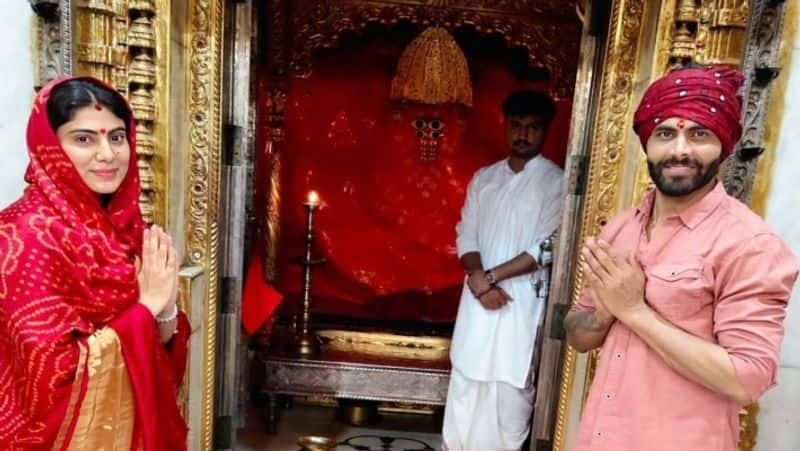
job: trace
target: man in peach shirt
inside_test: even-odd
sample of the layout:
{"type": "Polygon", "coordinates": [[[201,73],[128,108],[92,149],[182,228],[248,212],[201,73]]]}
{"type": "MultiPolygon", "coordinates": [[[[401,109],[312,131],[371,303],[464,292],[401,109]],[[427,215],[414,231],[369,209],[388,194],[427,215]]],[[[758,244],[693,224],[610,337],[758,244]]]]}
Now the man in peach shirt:
{"type": "Polygon", "coordinates": [[[586,283],[583,296],[564,321],[570,345],[582,353],[602,346],[600,358],[585,407],[573,451],[681,450],[732,451],[737,448],[739,410],[774,385],[787,302],[798,273],[797,262],[783,241],[756,215],[737,200],[727,195],[716,177],[722,160],[730,155],[741,134],[741,104],[736,92],[743,82],[741,74],[728,68],[681,68],[649,86],[634,117],[634,127],[646,152],[650,175],[656,187],[637,207],[616,217],[605,226],[599,238],[589,238],[582,251],[586,283]]]}

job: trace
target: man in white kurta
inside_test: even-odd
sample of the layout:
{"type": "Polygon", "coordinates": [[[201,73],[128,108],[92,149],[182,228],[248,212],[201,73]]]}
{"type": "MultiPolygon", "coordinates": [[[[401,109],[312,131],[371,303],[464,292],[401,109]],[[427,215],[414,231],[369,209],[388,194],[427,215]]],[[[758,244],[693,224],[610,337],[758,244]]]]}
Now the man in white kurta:
{"type": "Polygon", "coordinates": [[[518,450],[528,435],[534,394],[531,369],[537,332],[544,309],[544,301],[536,296],[534,285],[537,275],[536,259],[539,255],[541,242],[550,236],[558,226],[563,198],[563,174],[561,168],[538,154],[548,126],[554,114],[554,106],[547,96],[529,91],[520,91],[509,97],[503,105],[506,121],[506,139],[511,151],[510,157],[479,170],[470,183],[460,222],[457,226],[457,252],[468,275],[462,293],[450,352],[452,369],[443,427],[443,449],[451,451],[493,451],[518,450]]]}

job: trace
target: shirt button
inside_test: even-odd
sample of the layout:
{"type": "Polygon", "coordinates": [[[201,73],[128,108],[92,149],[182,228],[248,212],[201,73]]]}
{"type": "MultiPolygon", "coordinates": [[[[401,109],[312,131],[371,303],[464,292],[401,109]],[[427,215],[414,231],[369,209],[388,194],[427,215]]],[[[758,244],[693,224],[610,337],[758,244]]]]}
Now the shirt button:
{"type": "Polygon", "coordinates": [[[611,393],[607,393],[604,395],[606,400],[610,400],[613,399],[613,395],[611,393]]]}
{"type": "Polygon", "coordinates": [[[594,434],[598,437],[602,437],[603,436],[603,432],[599,431],[598,431],[594,434]]]}
{"type": "Polygon", "coordinates": [[[622,352],[618,352],[615,354],[615,358],[617,359],[621,359],[623,358],[623,354],[622,352]]]}

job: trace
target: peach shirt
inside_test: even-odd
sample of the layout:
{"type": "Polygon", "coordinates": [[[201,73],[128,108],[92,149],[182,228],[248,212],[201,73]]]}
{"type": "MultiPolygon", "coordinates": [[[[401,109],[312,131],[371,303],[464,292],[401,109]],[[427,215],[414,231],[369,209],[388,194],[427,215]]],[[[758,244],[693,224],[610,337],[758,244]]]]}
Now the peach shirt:
{"type": "MultiPolygon", "coordinates": [[[[654,193],[649,193],[638,207],[621,214],[604,227],[601,236],[617,248],[633,252],[639,258],[646,275],[645,297],[648,304],[663,317],[686,332],[719,345],[727,350],[740,380],[750,397],[755,400],[774,384],[788,301],[798,272],[796,259],[778,236],[748,207],[726,194],[719,182],[706,196],[679,215],[669,218],[654,230],[648,242],[645,226],[653,205],[654,193]]],[[[675,371],[640,338],[622,323],[615,321],[606,337],[594,378],[583,412],[573,451],[668,451],[679,450],[734,451],[737,447],[740,405],[731,399],[702,386],[675,371]]],[[[572,309],[576,311],[594,310],[592,300],[586,295],[572,309]]]]}

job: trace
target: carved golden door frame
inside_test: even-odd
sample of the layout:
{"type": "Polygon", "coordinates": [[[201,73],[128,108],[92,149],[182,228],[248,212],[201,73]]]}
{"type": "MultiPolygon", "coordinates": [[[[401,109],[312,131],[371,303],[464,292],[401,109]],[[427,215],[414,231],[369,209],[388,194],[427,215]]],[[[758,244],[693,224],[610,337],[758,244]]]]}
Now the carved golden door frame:
{"type": "MultiPolygon", "coordinates": [[[[654,26],[646,26],[652,19],[654,3],[641,0],[618,0],[613,3],[609,23],[606,47],[600,72],[601,79],[597,109],[594,120],[595,127],[590,137],[589,166],[583,203],[581,225],[576,240],[583,242],[587,236],[597,234],[605,223],[620,209],[620,200],[632,187],[631,183],[625,184],[626,166],[630,165],[630,160],[638,157],[637,145],[631,137],[630,125],[634,107],[643,86],[649,77],[640,75],[643,59],[652,54],[646,32],[654,26]]],[[[576,428],[587,380],[591,379],[592,359],[584,355],[579,355],[568,346],[563,357],[562,377],[558,393],[558,403],[553,441],[553,451],[567,451],[576,428]]],[[[580,265],[575,265],[575,275],[571,297],[573,302],[578,300],[583,282],[580,265]]]]}
{"type": "Polygon", "coordinates": [[[60,71],[93,76],[109,82],[128,97],[137,120],[139,167],[142,185],[141,208],[146,221],[166,226],[183,252],[180,305],[187,312],[193,327],[186,378],[180,393],[182,408],[189,424],[188,449],[213,450],[214,390],[217,320],[221,145],[221,113],[223,0],[62,0],[59,4],[60,21],[51,17],[38,19],[40,52],[46,53],[37,63],[39,87],[60,71]],[[62,61],[46,61],[50,53],[62,61]]]}

